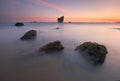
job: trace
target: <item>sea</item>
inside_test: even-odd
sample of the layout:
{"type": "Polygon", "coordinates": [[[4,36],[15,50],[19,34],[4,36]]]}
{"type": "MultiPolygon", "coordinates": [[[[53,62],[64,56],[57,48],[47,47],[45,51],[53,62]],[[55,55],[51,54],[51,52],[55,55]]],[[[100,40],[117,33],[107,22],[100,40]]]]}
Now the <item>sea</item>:
{"type": "Polygon", "coordinates": [[[20,27],[16,27],[14,22],[1,22],[0,25],[0,81],[119,81],[120,79],[120,29],[120,24],[116,23],[65,23],[59,24],[55,22],[24,22],[24,26],[20,27]],[[102,65],[94,65],[92,64],[79,53],[75,51],[75,48],[81,44],[85,42],[89,42],[89,41],[98,43],[99,44],[105,45],[108,51],[105,61],[102,65]],[[58,40],[64,45],[64,50],[60,52],[56,52],[51,54],[47,53],[43,53],[39,52],[40,48],[48,43],[53,42],[58,40]],[[36,30],[37,32],[37,36],[35,39],[31,40],[20,40],[20,39],[28,30],[36,30]],[[58,27],[60,29],[55,29],[58,27]]]}

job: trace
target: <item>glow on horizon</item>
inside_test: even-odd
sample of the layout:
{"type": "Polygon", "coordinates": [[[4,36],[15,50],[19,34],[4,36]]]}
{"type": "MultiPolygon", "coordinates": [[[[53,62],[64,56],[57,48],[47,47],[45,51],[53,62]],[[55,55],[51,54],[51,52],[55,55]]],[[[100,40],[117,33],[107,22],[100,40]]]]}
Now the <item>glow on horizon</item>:
{"type": "Polygon", "coordinates": [[[0,10],[1,12],[0,17],[0,21],[48,21],[55,22],[57,18],[57,17],[65,15],[65,22],[71,21],[72,22],[113,22],[120,21],[120,4],[119,6],[120,1],[118,0],[83,0],[78,0],[72,1],[74,0],[69,0],[69,2],[62,0],[61,1],[57,0],[3,0],[5,1],[0,1],[0,10]]]}
{"type": "MultiPolygon", "coordinates": [[[[115,22],[120,21],[120,19],[115,18],[117,19],[115,19],[111,18],[113,19],[108,18],[110,19],[106,18],[108,19],[103,19],[102,17],[102,19],[88,18],[65,18],[65,22],[70,22],[68,21],[75,22],[115,22]]],[[[21,17],[16,17],[14,18],[15,17],[11,18],[10,19],[18,21],[32,21],[45,22],[57,22],[57,18],[53,18],[51,17],[52,18],[48,17],[50,18],[46,17],[42,18],[38,17],[27,17],[29,18],[21,17]]]]}

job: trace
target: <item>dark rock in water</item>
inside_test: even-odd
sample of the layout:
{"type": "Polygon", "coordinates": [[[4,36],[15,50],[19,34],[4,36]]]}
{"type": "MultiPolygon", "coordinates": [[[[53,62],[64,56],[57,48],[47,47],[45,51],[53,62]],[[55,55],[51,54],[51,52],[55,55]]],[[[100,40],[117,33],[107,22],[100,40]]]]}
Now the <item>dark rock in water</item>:
{"type": "Polygon", "coordinates": [[[71,21],[67,22],[70,23],[71,23],[71,21]]]}
{"type": "Polygon", "coordinates": [[[59,23],[63,23],[64,19],[64,16],[63,16],[59,18],[57,18],[58,22],[59,23]]]}
{"type": "Polygon", "coordinates": [[[49,52],[55,52],[63,50],[64,48],[60,41],[54,41],[56,42],[51,42],[40,48],[40,51],[49,52]]]}
{"type": "Polygon", "coordinates": [[[58,26],[56,29],[60,29],[58,26]]]}
{"type": "Polygon", "coordinates": [[[17,26],[24,26],[24,23],[20,22],[18,22],[14,25],[17,26]]]}
{"type": "Polygon", "coordinates": [[[36,30],[31,30],[29,31],[23,35],[20,39],[21,40],[29,40],[35,38],[37,34],[36,30]]]}
{"type": "Polygon", "coordinates": [[[120,22],[120,21],[115,22],[119,24],[120,22]]]}
{"type": "Polygon", "coordinates": [[[107,52],[107,50],[105,46],[104,45],[100,45],[96,43],[88,42],[86,42],[82,44],[75,49],[78,50],[82,52],[84,53],[82,54],[84,54],[89,58],[87,59],[91,59],[95,64],[100,64],[104,62],[107,52]]]}
{"type": "Polygon", "coordinates": [[[116,81],[120,81],[120,80],[116,80],[116,81]]]}
{"type": "Polygon", "coordinates": [[[37,21],[33,21],[33,23],[37,23],[37,21]]]}

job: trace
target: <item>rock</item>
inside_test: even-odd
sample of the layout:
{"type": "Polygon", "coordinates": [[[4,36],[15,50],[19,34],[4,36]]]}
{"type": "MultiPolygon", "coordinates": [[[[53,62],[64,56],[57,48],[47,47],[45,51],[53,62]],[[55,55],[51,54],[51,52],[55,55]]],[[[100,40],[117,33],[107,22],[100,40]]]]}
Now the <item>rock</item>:
{"type": "Polygon", "coordinates": [[[64,48],[60,41],[53,41],[55,42],[51,42],[40,48],[40,51],[49,52],[54,52],[63,50],[64,48]]]}
{"type": "Polygon", "coordinates": [[[56,29],[60,29],[58,26],[56,29]]]}
{"type": "Polygon", "coordinates": [[[37,23],[37,21],[33,21],[33,23],[37,23]]]}
{"type": "Polygon", "coordinates": [[[85,42],[79,46],[75,47],[77,48],[75,49],[85,53],[82,53],[87,55],[85,56],[89,57],[87,58],[92,60],[90,61],[92,61],[96,64],[100,64],[104,62],[107,52],[107,50],[105,46],[104,45],[100,45],[96,43],[89,42],[85,42]]]}
{"type": "Polygon", "coordinates": [[[71,21],[67,22],[70,23],[71,23],[71,21]]]}
{"type": "Polygon", "coordinates": [[[24,26],[24,23],[20,22],[18,22],[14,25],[17,26],[24,26]]]}
{"type": "Polygon", "coordinates": [[[59,23],[63,23],[64,19],[64,16],[63,16],[59,18],[57,18],[58,22],[59,23]]]}
{"type": "Polygon", "coordinates": [[[115,22],[119,24],[120,22],[120,21],[115,22]]]}
{"type": "Polygon", "coordinates": [[[21,40],[29,40],[35,38],[37,34],[36,30],[31,30],[29,31],[23,35],[20,39],[21,40]]]}

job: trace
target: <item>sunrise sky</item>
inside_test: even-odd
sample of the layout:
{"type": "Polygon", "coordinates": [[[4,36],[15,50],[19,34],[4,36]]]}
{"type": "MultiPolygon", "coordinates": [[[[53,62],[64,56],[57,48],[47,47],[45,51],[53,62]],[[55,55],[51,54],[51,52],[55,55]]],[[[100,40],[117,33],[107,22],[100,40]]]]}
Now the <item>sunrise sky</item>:
{"type": "Polygon", "coordinates": [[[75,22],[111,22],[120,21],[120,0],[0,0],[0,21],[35,21],[47,21],[45,22],[52,21],[56,21],[56,18],[60,16],[65,16],[65,20],[66,22],[70,21],[75,22]]]}

